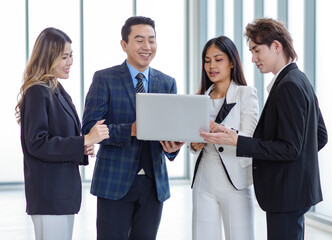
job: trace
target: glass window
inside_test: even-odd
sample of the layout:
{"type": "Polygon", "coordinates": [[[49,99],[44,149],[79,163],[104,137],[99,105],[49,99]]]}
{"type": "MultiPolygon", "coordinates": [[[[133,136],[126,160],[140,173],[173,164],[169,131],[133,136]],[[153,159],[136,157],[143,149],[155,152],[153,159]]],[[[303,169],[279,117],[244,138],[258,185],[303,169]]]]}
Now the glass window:
{"type": "MultiPolygon", "coordinates": [[[[244,74],[248,85],[253,86],[254,86],[254,65],[251,60],[252,59],[252,55],[250,51],[249,52],[249,47],[246,39],[244,37],[243,40],[243,60],[242,58],[243,68],[244,74]]],[[[243,11],[243,34],[245,31],[245,29],[248,23],[252,23],[254,19],[254,0],[245,0],[247,1],[243,1],[243,9],[245,9],[245,11],[243,11]]]]}
{"type": "Polygon", "coordinates": [[[277,19],[278,4],[278,0],[264,0],[264,17],[268,17],[272,18],[277,19]]]}
{"type": "MultiPolygon", "coordinates": [[[[327,129],[332,129],[332,117],[331,106],[332,98],[331,91],[332,87],[330,65],[330,59],[332,55],[332,51],[329,46],[332,38],[332,31],[327,30],[330,22],[332,21],[331,11],[332,5],[332,1],[317,0],[316,3],[316,92],[327,129]]],[[[323,190],[323,195],[324,201],[320,203],[315,207],[315,211],[320,214],[327,216],[332,217],[332,199],[331,176],[332,164],[331,160],[332,152],[332,144],[330,140],[325,147],[319,152],[319,158],[321,182],[323,190]]]]}
{"type": "Polygon", "coordinates": [[[224,20],[225,18],[224,30],[225,36],[226,36],[234,41],[234,0],[226,0],[228,1],[224,1],[224,20]]]}
{"type": "Polygon", "coordinates": [[[79,1],[56,0],[50,7],[50,2],[42,0],[29,0],[29,51],[31,52],[36,39],[42,30],[48,27],[54,27],[63,31],[71,38],[74,62],[71,68],[70,77],[67,79],[58,79],[71,96],[80,117],[81,104],[80,81],[80,31],[79,25],[80,16],[80,10],[79,1]]]}
{"type": "Polygon", "coordinates": [[[289,0],[288,3],[289,4],[288,9],[288,28],[290,32],[293,39],[293,44],[296,52],[298,56],[297,64],[299,68],[299,69],[303,71],[303,66],[304,58],[303,60],[304,46],[304,1],[302,0],[289,0]]]}
{"type": "Polygon", "coordinates": [[[2,81],[2,88],[0,88],[0,103],[1,113],[0,124],[2,127],[2,136],[0,142],[3,150],[2,159],[0,162],[0,182],[23,182],[23,158],[20,140],[20,128],[16,121],[15,114],[15,107],[17,103],[17,97],[22,83],[26,57],[25,38],[25,1],[0,1],[0,22],[5,24],[1,24],[1,31],[2,33],[0,41],[1,42],[0,47],[1,56],[0,61],[0,73],[2,81]]]}
{"type": "MultiPolygon", "coordinates": [[[[217,15],[216,6],[216,0],[208,0],[207,5],[207,11],[208,25],[207,23],[208,31],[208,35],[207,39],[209,40],[215,37],[217,37],[216,34],[216,13],[217,15]]],[[[220,14],[224,14],[222,13],[217,13],[220,14]]]]}

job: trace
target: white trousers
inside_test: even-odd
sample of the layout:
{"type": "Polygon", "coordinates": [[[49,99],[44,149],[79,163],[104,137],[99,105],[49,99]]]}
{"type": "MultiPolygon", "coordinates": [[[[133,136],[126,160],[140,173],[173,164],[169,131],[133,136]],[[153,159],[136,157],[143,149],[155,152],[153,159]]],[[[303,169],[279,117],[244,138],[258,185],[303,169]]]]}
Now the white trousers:
{"type": "Polygon", "coordinates": [[[74,221],[74,215],[31,215],[32,220],[34,225],[35,235],[35,239],[38,240],[71,240],[72,238],[73,229],[74,221]]]}
{"type": "Polygon", "coordinates": [[[230,240],[254,240],[254,216],[253,193],[253,187],[251,186],[245,189],[237,190],[233,187],[229,181],[219,158],[204,158],[204,154],[197,172],[193,188],[193,207],[192,230],[193,240],[219,240],[223,239],[230,240]]]}

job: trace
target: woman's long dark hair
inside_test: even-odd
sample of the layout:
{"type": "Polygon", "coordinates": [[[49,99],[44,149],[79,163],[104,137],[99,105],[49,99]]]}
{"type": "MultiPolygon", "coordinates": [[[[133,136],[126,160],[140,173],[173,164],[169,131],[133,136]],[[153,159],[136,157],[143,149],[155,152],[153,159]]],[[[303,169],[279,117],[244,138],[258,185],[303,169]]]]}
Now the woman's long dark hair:
{"type": "Polygon", "coordinates": [[[243,72],[242,67],[241,61],[236,47],[232,40],[225,36],[219,36],[221,37],[214,38],[208,41],[205,45],[202,54],[202,67],[201,82],[201,86],[199,91],[198,94],[203,95],[209,87],[214,83],[210,81],[210,80],[206,73],[204,66],[206,54],[207,50],[213,45],[215,46],[221,51],[226,54],[229,60],[233,65],[233,67],[231,70],[231,80],[232,80],[238,85],[247,85],[243,72]]]}

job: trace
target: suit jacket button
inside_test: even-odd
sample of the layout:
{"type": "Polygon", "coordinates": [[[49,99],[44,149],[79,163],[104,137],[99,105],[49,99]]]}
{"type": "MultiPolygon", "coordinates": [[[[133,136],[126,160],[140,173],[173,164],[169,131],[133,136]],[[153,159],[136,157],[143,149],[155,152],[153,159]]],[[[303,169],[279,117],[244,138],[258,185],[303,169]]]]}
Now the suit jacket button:
{"type": "Polygon", "coordinates": [[[219,147],[218,150],[219,152],[223,152],[224,150],[224,148],[223,147],[219,147]]]}

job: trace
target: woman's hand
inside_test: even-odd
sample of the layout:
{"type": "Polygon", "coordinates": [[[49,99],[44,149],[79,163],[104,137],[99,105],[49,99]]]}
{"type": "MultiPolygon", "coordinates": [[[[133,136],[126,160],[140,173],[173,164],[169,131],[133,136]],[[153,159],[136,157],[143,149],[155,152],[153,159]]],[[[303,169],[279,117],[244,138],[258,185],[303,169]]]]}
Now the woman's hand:
{"type": "Polygon", "coordinates": [[[212,121],[210,121],[210,132],[212,133],[216,132],[220,132],[219,126],[221,126],[221,125],[212,121]]]}
{"type": "Polygon", "coordinates": [[[217,132],[209,133],[202,130],[200,130],[200,135],[205,141],[206,142],[215,144],[220,145],[230,145],[235,146],[237,145],[238,135],[236,131],[232,129],[226,127],[222,125],[219,125],[219,131],[221,132],[217,132]]]}
{"type": "Polygon", "coordinates": [[[103,124],[105,120],[104,118],[103,120],[97,121],[97,123],[93,126],[88,134],[84,136],[84,144],[85,146],[89,146],[100,142],[105,139],[109,138],[109,130],[106,124],[103,124]]]}
{"type": "Polygon", "coordinates": [[[196,152],[199,151],[205,147],[206,143],[201,143],[194,142],[190,143],[191,148],[196,152]]]}

